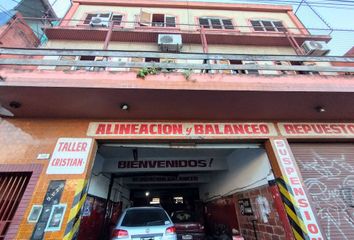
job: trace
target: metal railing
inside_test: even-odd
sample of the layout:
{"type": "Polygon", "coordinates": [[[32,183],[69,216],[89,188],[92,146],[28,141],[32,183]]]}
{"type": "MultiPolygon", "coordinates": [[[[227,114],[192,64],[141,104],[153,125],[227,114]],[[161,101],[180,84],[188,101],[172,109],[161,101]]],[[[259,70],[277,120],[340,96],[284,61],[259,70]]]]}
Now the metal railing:
{"type": "Polygon", "coordinates": [[[230,71],[230,73],[249,73],[246,71],[259,71],[260,75],[264,71],[278,71],[270,74],[300,74],[326,72],[337,72],[354,73],[354,57],[340,57],[324,56],[320,57],[310,56],[282,55],[262,55],[240,54],[190,53],[170,53],[138,51],[85,50],[33,49],[0,48],[0,67],[17,68],[24,66],[35,66],[36,68],[45,66],[50,67],[55,71],[59,67],[67,66],[69,70],[75,70],[85,68],[88,70],[105,70],[110,71],[113,67],[115,70],[130,71],[132,67],[133,69],[151,68],[162,70],[166,69],[170,72],[176,70],[197,70],[210,73],[230,71]],[[333,66],[328,63],[351,63],[353,66],[333,66]],[[73,56],[69,61],[64,57],[73,56]],[[87,59],[91,60],[83,60],[82,55],[87,59]],[[156,62],[145,62],[151,60],[156,62]],[[118,59],[123,61],[116,61],[118,59]]]}

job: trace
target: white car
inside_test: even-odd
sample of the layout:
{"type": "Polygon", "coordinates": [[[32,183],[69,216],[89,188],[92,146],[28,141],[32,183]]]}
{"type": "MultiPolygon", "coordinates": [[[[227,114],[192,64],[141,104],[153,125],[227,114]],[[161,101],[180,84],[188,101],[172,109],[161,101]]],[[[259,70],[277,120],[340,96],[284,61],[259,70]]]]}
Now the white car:
{"type": "Polygon", "coordinates": [[[113,231],[112,236],[112,240],[177,240],[176,229],[170,218],[163,208],[159,207],[133,207],[125,210],[119,220],[117,225],[113,231]]]}

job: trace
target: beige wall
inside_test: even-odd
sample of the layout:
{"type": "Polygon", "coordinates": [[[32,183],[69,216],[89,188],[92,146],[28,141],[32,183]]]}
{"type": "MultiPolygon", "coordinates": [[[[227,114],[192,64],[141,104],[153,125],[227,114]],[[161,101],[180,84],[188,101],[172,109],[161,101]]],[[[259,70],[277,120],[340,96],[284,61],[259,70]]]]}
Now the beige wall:
{"type": "MultiPolygon", "coordinates": [[[[247,26],[250,26],[249,19],[262,19],[279,20],[283,21],[284,25],[289,28],[296,28],[295,25],[286,13],[274,12],[276,13],[268,12],[235,11],[219,10],[207,10],[189,9],[167,8],[148,8],[130,7],[108,6],[100,6],[80,5],[73,17],[74,20],[70,22],[70,25],[75,26],[81,22],[78,20],[83,20],[88,13],[93,13],[114,12],[124,14],[124,18],[123,21],[132,22],[137,21],[137,17],[140,13],[142,11],[150,13],[162,13],[168,15],[177,16],[177,23],[196,25],[198,17],[221,17],[230,18],[233,20],[233,24],[241,27],[237,27],[238,31],[247,32],[253,31],[247,26]]],[[[179,27],[183,30],[195,30],[196,26],[183,26],[179,27]]],[[[134,28],[134,23],[125,23],[124,27],[130,28],[134,28]]],[[[299,33],[299,31],[293,29],[293,33],[299,33]]]]}

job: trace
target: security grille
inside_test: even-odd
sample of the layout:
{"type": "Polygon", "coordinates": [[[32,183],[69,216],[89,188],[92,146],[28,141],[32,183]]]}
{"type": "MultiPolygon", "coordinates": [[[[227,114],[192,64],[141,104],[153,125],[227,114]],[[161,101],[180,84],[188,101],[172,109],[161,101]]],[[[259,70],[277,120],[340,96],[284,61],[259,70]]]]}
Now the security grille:
{"type": "Polygon", "coordinates": [[[31,173],[1,173],[0,171],[0,240],[3,240],[15,214],[18,206],[21,200],[31,176],[31,173]]]}

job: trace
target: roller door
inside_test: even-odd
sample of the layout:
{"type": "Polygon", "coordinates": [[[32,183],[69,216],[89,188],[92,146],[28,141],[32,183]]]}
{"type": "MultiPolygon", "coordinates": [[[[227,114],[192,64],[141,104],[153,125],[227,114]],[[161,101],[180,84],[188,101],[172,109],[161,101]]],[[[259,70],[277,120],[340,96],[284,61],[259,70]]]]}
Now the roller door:
{"type": "Polygon", "coordinates": [[[291,144],[291,148],[295,157],[309,194],[312,199],[312,205],[316,208],[318,220],[319,220],[323,230],[328,239],[354,239],[354,144],[330,144],[326,143],[316,144],[300,144],[291,144]]]}

